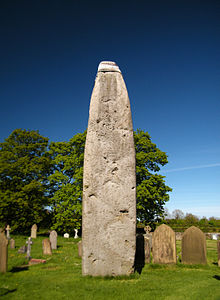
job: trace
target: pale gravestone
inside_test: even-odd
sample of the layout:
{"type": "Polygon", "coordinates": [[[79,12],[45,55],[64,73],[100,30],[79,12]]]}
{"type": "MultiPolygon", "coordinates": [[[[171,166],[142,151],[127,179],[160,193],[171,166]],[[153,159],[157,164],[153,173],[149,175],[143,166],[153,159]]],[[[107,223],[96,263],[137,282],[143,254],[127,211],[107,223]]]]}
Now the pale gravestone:
{"type": "Polygon", "coordinates": [[[82,274],[94,276],[107,276],[130,275],[134,270],[134,263],[136,244],[136,173],[135,152],[132,120],[131,116],[130,103],[125,83],[119,68],[114,62],[100,62],[94,87],[91,98],[87,133],[84,158],[83,191],[82,238],[82,274]]]}
{"type": "Polygon", "coordinates": [[[69,238],[69,233],[65,233],[64,236],[64,238],[69,238]]]}
{"type": "Polygon", "coordinates": [[[164,224],[163,224],[156,228],[156,229],[153,234],[152,247],[153,263],[162,264],[169,264],[176,263],[176,241],[175,232],[168,226],[164,224]]]}
{"type": "Polygon", "coordinates": [[[207,263],[206,254],[206,241],[205,234],[198,228],[194,226],[189,227],[184,233],[182,237],[182,263],[187,264],[205,264],[207,263]]]}
{"type": "Polygon", "coordinates": [[[144,241],[145,257],[145,263],[150,263],[150,256],[151,250],[150,239],[148,237],[144,236],[144,241]]]}
{"type": "Polygon", "coordinates": [[[49,237],[51,245],[51,249],[54,250],[58,249],[57,248],[57,232],[54,230],[50,232],[50,236],[49,237]]]}
{"type": "Polygon", "coordinates": [[[148,225],[144,227],[145,232],[144,237],[145,239],[146,237],[149,241],[150,247],[150,251],[152,248],[152,233],[149,231],[151,231],[151,227],[148,225]]]}
{"type": "Polygon", "coordinates": [[[50,241],[47,237],[46,240],[45,238],[42,242],[43,250],[43,255],[52,255],[52,253],[50,241]]]}
{"type": "Polygon", "coordinates": [[[77,239],[78,237],[78,229],[74,229],[75,232],[74,239],[77,239]]]}
{"type": "Polygon", "coordinates": [[[32,238],[30,237],[29,237],[27,242],[26,240],[27,248],[27,253],[26,257],[27,259],[31,259],[31,246],[33,242],[32,243],[32,238]]]}
{"type": "Polygon", "coordinates": [[[31,229],[31,238],[37,238],[37,226],[38,225],[34,224],[31,229]]]}
{"type": "Polygon", "coordinates": [[[0,272],[3,273],[7,272],[7,268],[8,252],[8,240],[5,236],[4,232],[2,230],[0,233],[0,272]]]}
{"type": "Polygon", "coordinates": [[[7,225],[6,230],[6,236],[9,241],[10,238],[10,231],[11,229],[9,225],[7,225]]]}
{"type": "Polygon", "coordinates": [[[78,245],[78,256],[81,257],[82,257],[82,241],[79,241],[77,245],[78,245]]]}
{"type": "Polygon", "coordinates": [[[220,268],[220,241],[217,242],[218,256],[218,265],[220,268]]]}
{"type": "Polygon", "coordinates": [[[11,249],[15,249],[15,240],[14,239],[10,239],[10,247],[11,249]]]}

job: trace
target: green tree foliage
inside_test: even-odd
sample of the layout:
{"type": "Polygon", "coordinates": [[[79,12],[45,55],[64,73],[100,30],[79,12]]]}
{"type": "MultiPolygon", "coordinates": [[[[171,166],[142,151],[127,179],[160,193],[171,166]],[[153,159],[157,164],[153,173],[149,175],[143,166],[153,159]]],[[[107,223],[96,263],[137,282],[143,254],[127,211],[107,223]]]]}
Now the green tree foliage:
{"type": "Polygon", "coordinates": [[[4,142],[0,144],[0,221],[1,225],[10,224],[10,225],[14,231],[25,231],[29,230],[30,226],[35,223],[39,223],[43,218],[45,214],[45,206],[49,204],[48,183],[47,178],[51,171],[51,159],[47,152],[48,138],[43,137],[36,131],[29,131],[16,128],[4,142]]]}
{"type": "Polygon", "coordinates": [[[165,185],[165,177],[156,173],[160,171],[160,167],[168,163],[167,157],[166,153],[161,151],[154,143],[152,143],[150,135],[148,133],[141,130],[137,130],[137,132],[134,132],[134,136],[136,155],[136,174],[137,196],[137,219],[141,222],[147,224],[149,223],[153,225],[154,222],[162,218],[164,214],[164,207],[165,203],[169,200],[169,196],[168,192],[172,192],[171,188],[165,185]]]}
{"type": "Polygon", "coordinates": [[[74,227],[78,229],[81,227],[82,211],[82,200],[83,178],[83,167],[84,151],[86,135],[86,132],[77,134],[67,142],[53,142],[50,146],[50,153],[53,157],[53,161],[55,166],[55,172],[49,178],[51,183],[55,189],[54,195],[52,199],[53,221],[53,228],[59,232],[73,232],[74,227]]]}
{"type": "MultiPolygon", "coordinates": [[[[50,182],[56,186],[56,191],[53,198],[54,224],[53,228],[61,232],[66,231],[70,232],[75,228],[80,228],[82,211],[81,212],[82,195],[83,163],[86,132],[76,135],[68,142],[61,142],[51,143],[50,148],[50,152],[54,159],[56,170],[54,174],[50,176],[50,182]]],[[[168,193],[172,190],[165,184],[163,176],[156,174],[160,169],[160,166],[167,164],[167,155],[156,147],[151,141],[149,134],[143,131],[136,131],[134,136],[136,151],[137,194],[137,216],[140,221],[146,223],[150,223],[155,221],[163,216],[165,202],[169,200],[168,193]]]]}

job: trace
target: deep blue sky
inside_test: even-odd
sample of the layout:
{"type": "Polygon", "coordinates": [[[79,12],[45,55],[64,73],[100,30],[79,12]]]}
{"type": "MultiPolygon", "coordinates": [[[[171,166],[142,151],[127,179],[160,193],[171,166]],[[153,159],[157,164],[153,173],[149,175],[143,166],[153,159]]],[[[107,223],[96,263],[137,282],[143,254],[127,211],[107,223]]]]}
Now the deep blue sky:
{"type": "Polygon", "coordinates": [[[220,196],[219,192],[220,164],[220,1],[169,0],[121,1],[86,1],[62,0],[22,1],[0,0],[0,94],[1,108],[0,115],[1,129],[0,142],[4,141],[14,129],[19,128],[37,130],[52,141],[60,141],[69,140],[73,135],[87,129],[89,102],[99,62],[103,60],[113,60],[119,65],[127,86],[131,104],[134,128],[139,128],[149,132],[154,143],[169,155],[169,162],[160,173],[166,176],[166,183],[173,188],[167,208],[171,211],[178,209],[201,216],[213,216],[220,217],[220,196]]]}

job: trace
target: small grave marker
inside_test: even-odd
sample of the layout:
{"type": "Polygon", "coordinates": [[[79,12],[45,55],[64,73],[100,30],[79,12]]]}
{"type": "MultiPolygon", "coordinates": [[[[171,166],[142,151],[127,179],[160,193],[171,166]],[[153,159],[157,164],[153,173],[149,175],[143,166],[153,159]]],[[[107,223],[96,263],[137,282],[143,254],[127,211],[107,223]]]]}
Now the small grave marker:
{"type": "Polygon", "coordinates": [[[64,236],[64,238],[69,238],[69,233],[65,233],[64,236]]]}
{"type": "Polygon", "coordinates": [[[31,245],[33,244],[31,236],[30,238],[29,236],[28,241],[26,241],[27,247],[27,253],[26,257],[29,261],[31,258],[31,245]]]}
{"type": "Polygon", "coordinates": [[[50,241],[47,237],[46,240],[45,238],[42,242],[43,250],[43,255],[52,255],[52,253],[50,241]]]}
{"type": "Polygon", "coordinates": [[[51,249],[54,250],[58,249],[57,248],[57,232],[54,230],[50,232],[50,236],[49,237],[51,245],[51,249]]]}
{"type": "Polygon", "coordinates": [[[74,239],[77,239],[78,237],[78,229],[74,229],[75,233],[74,239]]]}
{"type": "Polygon", "coordinates": [[[31,229],[31,238],[37,238],[37,226],[38,225],[34,224],[31,229]]]}
{"type": "Polygon", "coordinates": [[[6,236],[9,241],[10,238],[10,231],[11,229],[9,225],[7,225],[6,230],[6,236]]]}

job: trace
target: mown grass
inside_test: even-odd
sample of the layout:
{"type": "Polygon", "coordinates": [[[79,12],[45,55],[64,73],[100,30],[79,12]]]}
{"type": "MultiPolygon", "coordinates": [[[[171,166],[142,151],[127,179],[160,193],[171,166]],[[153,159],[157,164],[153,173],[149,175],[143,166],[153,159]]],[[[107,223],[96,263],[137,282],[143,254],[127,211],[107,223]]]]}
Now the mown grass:
{"type": "Polygon", "coordinates": [[[0,295],[1,299],[54,299],[105,299],[145,299],[211,299],[220,300],[220,269],[217,264],[217,241],[207,240],[207,252],[208,264],[204,266],[197,265],[189,266],[180,263],[180,242],[177,242],[177,251],[179,258],[177,265],[159,265],[149,264],[144,267],[141,274],[136,273],[128,277],[103,278],[83,277],[81,274],[81,260],[78,256],[77,251],[77,245],[78,239],[58,237],[58,249],[53,251],[53,255],[50,257],[42,255],[42,240],[46,236],[39,236],[33,243],[31,256],[34,258],[43,258],[47,260],[46,264],[28,266],[25,258],[25,254],[18,254],[17,250],[26,242],[27,238],[23,236],[14,236],[16,243],[16,249],[9,249],[8,258],[8,272],[5,274],[0,274],[0,295]]]}

